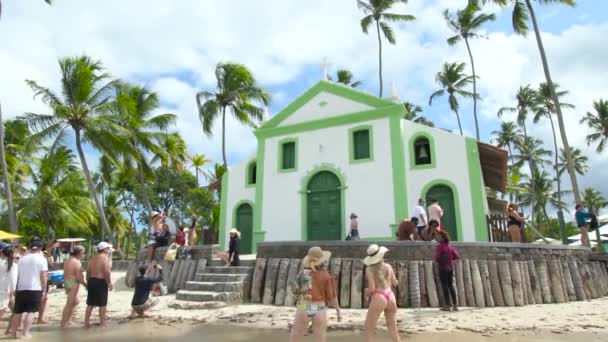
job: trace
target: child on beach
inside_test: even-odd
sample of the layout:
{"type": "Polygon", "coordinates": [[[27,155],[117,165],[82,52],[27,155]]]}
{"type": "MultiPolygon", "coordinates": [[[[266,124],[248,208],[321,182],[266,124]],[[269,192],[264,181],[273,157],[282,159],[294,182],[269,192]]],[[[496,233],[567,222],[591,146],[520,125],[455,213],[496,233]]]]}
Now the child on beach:
{"type": "Polygon", "coordinates": [[[366,276],[368,287],[366,295],[371,296],[370,301],[365,322],[365,342],[372,342],[374,337],[378,319],[383,312],[386,320],[386,324],[389,335],[393,342],[401,342],[397,326],[396,316],[397,312],[397,304],[392,288],[397,286],[398,284],[394,271],[390,265],[384,262],[384,255],[388,250],[387,248],[376,244],[371,244],[367,250],[367,256],[363,261],[366,266],[366,276]]]}
{"type": "Polygon", "coordinates": [[[460,257],[457,251],[450,243],[449,234],[445,231],[440,231],[439,234],[440,242],[436,249],[435,256],[435,260],[438,264],[440,280],[446,304],[445,306],[440,309],[443,311],[450,311],[450,307],[454,311],[458,311],[458,307],[456,293],[453,283],[453,272],[454,268],[453,261],[459,259],[460,257]]]}

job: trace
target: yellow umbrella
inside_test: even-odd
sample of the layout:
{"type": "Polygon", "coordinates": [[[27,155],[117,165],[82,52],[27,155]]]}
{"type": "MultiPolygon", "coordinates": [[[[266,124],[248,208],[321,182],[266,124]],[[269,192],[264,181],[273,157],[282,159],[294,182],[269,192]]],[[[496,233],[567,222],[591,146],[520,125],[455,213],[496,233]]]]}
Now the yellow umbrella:
{"type": "Polygon", "coordinates": [[[0,230],[0,240],[15,240],[21,238],[21,236],[10,233],[0,230]]]}

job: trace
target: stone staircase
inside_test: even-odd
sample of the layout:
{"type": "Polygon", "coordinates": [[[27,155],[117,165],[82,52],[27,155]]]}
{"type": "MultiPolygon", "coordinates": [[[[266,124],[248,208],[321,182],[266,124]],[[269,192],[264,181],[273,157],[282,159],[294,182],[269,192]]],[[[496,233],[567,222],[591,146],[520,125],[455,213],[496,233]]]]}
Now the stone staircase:
{"type": "Polygon", "coordinates": [[[176,300],[199,302],[218,302],[236,303],[248,300],[251,286],[251,280],[255,263],[255,259],[251,260],[241,260],[240,266],[225,267],[220,259],[215,259],[210,262],[209,266],[204,267],[201,273],[196,274],[194,281],[188,281],[183,289],[178,291],[176,295],[176,300]]]}

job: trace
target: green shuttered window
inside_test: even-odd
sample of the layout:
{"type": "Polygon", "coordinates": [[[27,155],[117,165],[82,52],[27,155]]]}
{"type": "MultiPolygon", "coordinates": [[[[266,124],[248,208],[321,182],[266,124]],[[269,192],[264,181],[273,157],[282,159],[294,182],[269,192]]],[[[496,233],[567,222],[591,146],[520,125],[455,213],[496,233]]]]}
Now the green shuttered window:
{"type": "Polygon", "coordinates": [[[290,142],[286,142],[282,144],[282,161],[281,168],[284,170],[295,169],[296,157],[296,143],[292,141],[290,142]]]}
{"type": "Polygon", "coordinates": [[[370,137],[370,133],[368,129],[363,129],[365,130],[360,130],[353,132],[353,155],[354,153],[353,159],[358,160],[369,159],[371,155],[370,137]]]}

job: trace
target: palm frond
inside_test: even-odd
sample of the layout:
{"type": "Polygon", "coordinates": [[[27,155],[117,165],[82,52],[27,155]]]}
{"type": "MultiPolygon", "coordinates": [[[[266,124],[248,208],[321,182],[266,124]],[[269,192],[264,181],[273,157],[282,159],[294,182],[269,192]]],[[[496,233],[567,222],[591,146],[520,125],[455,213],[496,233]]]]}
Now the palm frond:
{"type": "Polygon", "coordinates": [[[380,22],[379,25],[382,31],[385,38],[392,44],[396,44],[396,41],[394,36],[394,32],[392,28],[386,23],[382,22],[380,22]]]}

